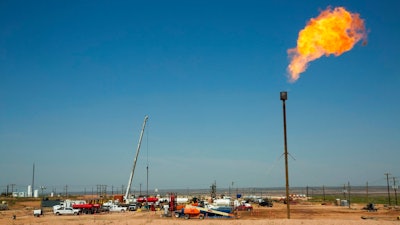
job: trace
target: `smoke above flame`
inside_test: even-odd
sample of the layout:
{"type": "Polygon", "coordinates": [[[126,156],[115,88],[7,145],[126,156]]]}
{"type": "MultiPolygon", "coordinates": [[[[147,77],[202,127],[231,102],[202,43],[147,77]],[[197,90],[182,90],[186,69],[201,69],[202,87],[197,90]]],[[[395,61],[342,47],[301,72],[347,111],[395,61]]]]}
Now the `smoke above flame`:
{"type": "Polygon", "coordinates": [[[297,43],[297,47],[288,50],[289,57],[291,61],[287,69],[289,77],[289,82],[294,82],[299,78],[301,73],[307,69],[308,63],[323,56],[323,55],[328,56],[332,54],[338,56],[347,51],[351,50],[358,41],[363,40],[363,44],[366,44],[366,34],[364,22],[360,17],[359,14],[347,12],[344,7],[337,7],[332,10],[329,6],[326,10],[322,11],[318,17],[310,19],[310,20],[304,29],[299,32],[297,43]]]}

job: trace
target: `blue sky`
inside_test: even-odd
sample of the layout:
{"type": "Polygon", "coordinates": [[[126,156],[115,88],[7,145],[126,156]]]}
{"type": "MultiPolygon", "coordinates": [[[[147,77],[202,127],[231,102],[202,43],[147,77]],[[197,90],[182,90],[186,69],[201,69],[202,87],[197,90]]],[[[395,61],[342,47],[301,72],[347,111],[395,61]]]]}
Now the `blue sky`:
{"type": "Polygon", "coordinates": [[[146,183],[146,165],[149,165],[149,188],[208,188],[215,180],[218,187],[227,187],[234,181],[234,187],[281,187],[285,185],[284,172],[282,103],[279,98],[279,91],[288,91],[287,114],[288,150],[293,157],[289,162],[290,186],[341,186],[349,181],[355,185],[385,185],[385,172],[399,177],[400,120],[399,87],[400,17],[397,10],[400,6],[397,1],[151,1],[58,1],[0,1],[0,185],[3,191],[6,184],[29,185],[32,179],[32,163],[36,165],[35,186],[61,187],[65,185],[77,188],[94,186],[100,184],[119,186],[127,184],[144,116],[149,116],[133,184],[133,190],[146,183]],[[309,19],[316,16],[329,5],[333,7],[340,6],[359,14],[365,21],[368,32],[368,43],[365,47],[358,44],[350,51],[338,57],[324,57],[311,63],[295,84],[287,83],[286,68],[289,62],[287,50],[296,46],[297,35],[309,19]]]}

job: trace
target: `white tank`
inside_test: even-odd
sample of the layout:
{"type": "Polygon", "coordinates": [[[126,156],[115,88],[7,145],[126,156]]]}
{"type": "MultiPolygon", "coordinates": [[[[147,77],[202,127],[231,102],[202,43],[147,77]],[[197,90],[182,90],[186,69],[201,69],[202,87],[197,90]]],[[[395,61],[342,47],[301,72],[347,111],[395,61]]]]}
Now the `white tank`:
{"type": "Polygon", "coordinates": [[[27,197],[32,197],[32,186],[30,185],[28,185],[27,192],[27,197]]]}
{"type": "Polygon", "coordinates": [[[221,206],[230,206],[230,199],[218,199],[214,200],[214,205],[221,206]]]}

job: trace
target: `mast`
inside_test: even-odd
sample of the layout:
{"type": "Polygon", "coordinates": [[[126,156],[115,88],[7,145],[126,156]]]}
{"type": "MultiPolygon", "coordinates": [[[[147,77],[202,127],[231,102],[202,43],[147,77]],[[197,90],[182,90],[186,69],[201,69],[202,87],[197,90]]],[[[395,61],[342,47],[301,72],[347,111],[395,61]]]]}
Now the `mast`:
{"type": "Polygon", "coordinates": [[[146,115],[144,119],[143,125],[142,128],[139,139],[137,147],[136,155],[135,156],[132,169],[128,183],[125,195],[125,201],[128,202],[129,193],[133,179],[135,169],[137,160],[140,150],[142,139],[143,135],[147,120],[148,120],[148,116],[146,115]]]}

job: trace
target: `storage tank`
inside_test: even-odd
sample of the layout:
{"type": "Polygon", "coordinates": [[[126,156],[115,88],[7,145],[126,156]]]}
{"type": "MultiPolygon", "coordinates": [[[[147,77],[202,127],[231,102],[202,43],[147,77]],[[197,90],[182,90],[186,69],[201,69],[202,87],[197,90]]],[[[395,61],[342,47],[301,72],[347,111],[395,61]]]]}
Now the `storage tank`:
{"type": "Polygon", "coordinates": [[[27,192],[27,197],[32,197],[32,186],[30,185],[28,185],[27,192]]]}
{"type": "Polygon", "coordinates": [[[216,199],[215,201],[214,199],[214,204],[218,206],[229,206],[230,204],[230,199],[216,199]]]}

